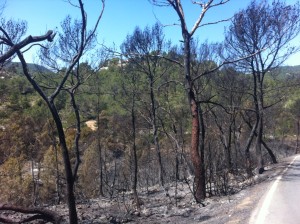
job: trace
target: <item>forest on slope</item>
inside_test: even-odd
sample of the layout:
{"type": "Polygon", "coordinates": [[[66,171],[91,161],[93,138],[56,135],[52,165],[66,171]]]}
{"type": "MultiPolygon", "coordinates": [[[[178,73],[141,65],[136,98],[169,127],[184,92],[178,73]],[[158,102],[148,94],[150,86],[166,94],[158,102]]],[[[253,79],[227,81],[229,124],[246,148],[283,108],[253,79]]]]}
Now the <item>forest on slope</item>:
{"type": "MultiPolygon", "coordinates": [[[[151,102],[147,77],[143,74],[138,72],[133,75],[128,64],[120,66],[112,60],[108,68],[95,72],[86,62],[81,65],[85,75],[93,74],[85,84],[76,92],[81,115],[81,129],[80,152],[82,163],[79,169],[76,191],[82,198],[92,198],[101,195],[112,197],[121,190],[131,190],[133,158],[132,151],[133,138],[131,106],[132,94],[136,94],[136,114],[135,139],[138,161],[138,187],[148,187],[159,184],[157,155],[153,139],[153,131],[150,119],[151,102]],[[133,90],[131,81],[134,77],[138,83],[133,90]],[[90,121],[93,126],[86,124],[90,121]]],[[[0,146],[1,150],[1,200],[21,204],[50,204],[61,201],[64,196],[63,186],[64,184],[62,160],[53,122],[50,114],[42,101],[22,75],[17,74],[11,77],[2,79],[0,88],[1,102],[0,114],[1,118],[0,146]]],[[[251,98],[248,93],[251,83],[249,75],[237,72],[232,67],[219,70],[202,80],[206,90],[200,94],[208,102],[203,104],[206,132],[206,155],[205,159],[207,186],[213,186],[208,189],[208,195],[217,195],[230,194],[230,174],[247,177],[243,147],[250,131],[249,124],[253,119],[251,98]]],[[[181,85],[170,81],[180,79],[180,69],[166,62],[161,62],[157,69],[160,75],[167,67],[170,71],[157,79],[155,83],[155,91],[158,121],[158,136],[165,182],[182,181],[190,177],[193,172],[189,159],[188,149],[190,140],[189,111],[186,107],[185,92],[181,85]]],[[[299,67],[281,67],[268,75],[269,100],[271,105],[274,100],[281,99],[276,104],[266,111],[266,119],[264,140],[272,149],[278,159],[297,152],[297,124],[299,117],[299,90],[295,83],[299,83],[299,67]]],[[[62,93],[56,103],[62,118],[63,118],[67,141],[71,149],[76,134],[75,119],[70,108],[70,98],[62,93]]],[[[35,76],[46,83],[53,80],[53,74],[41,74],[37,72],[35,76]]],[[[251,152],[251,169],[255,168],[255,153],[251,152]]],[[[268,154],[264,151],[265,164],[272,162],[268,154]]]]}

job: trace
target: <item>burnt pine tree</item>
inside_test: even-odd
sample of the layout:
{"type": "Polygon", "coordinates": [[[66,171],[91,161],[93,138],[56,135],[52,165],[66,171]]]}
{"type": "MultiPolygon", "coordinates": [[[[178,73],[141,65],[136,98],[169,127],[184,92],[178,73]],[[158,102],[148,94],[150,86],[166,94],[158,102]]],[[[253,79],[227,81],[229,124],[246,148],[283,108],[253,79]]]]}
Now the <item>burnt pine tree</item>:
{"type": "Polygon", "coordinates": [[[140,210],[140,202],[137,189],[138,187],[138,155],[137,138],[138,140],[137,133],[138,127],[137,123],[138,119],[138,108],[140,99],[139,96],[141,93],[141,77],[139,73],[135,71],[130,64],[124,67],[126,68],[122,70],[120,80],[121,84],[121,88],[115,88],[119,91],[114,93],[114,97],[118,102],[130,115],[130,125],[131,129],[130,133],[131,145],[131,150],[130,150],[132,165],[132,175],[131,188],[133,192],[133,195],[137,210],[140,210]],[[116,99],[119,96],[121,100],[116,99]]]}
{"type": "MultiPolygon", "coordinates": [[[[192,77],[191,60],[191,47],[192,39],[194,35],[198,28],[206,25],[215,24],[225,21],[226,20],[221,20],[214,22],[208,24],[202,21],[208,11],[213,8],[227,3],[230,0],[223,0],[193,1],[193,4],[197,5],[201,9],[199,15],[191,29],[189,28],[187,22],[181,0],[151,0],[152,3],[158,6],[164,6],[171,7],[176,13],[179,19],[182,37],[183,39],[183,61],[182,66],[184,70],[183,74],[185,78],[185,86],[191,112],[191,121],[192,125],[191,138],[190,155],[194,169],[194,196],[196,201],[200,203],[204,199],[206,195],[205,181],[204,158],[204,142],[200,142],[200,135],[204,135],[206,133],[200,133],[201,122],[203,121],[201,110],[197,101],[195,86],[195,81],[203,75],[200,75],[195,78],[192,77]],[[199,148],[201,153],[199,153],[199,148]]],[[[223,64],[217,66],[210,71],[203,71],[207,74],[216,70],[223,64]]],[[[204,136],[201,137],[204,139],[204,136]]]]}
{"type": "MultiPolygon", "coordinates": [[[[28,68],[27,63],[21,50],[32,43],[39,42],[44,40],[53,41],[54,36],[53,31],[48,31],[46,35],[37,37],[29,36],[22,41],[18,42],[13,41],[14,35],[8,32],[9,28],[2,25],[0,28],[2,44],[4,44],[7,49],[4,54],[0,58],[0,63],[4,62],[16,54],[22,65],[24,75],[36,91],[46,103],[56,125],[60,146],[61,147],[64,165],[66,182],[66,194],[69,213],[69,223],[76,224],[78,223],[74,190],[75,179],[79,161],[78,157],[74,167],[72,167],[65,135],[61,118],[60,118],[58,110],[55,104],[55,100],[64,87],[64,86],[70,77],[76,66],[82,57],[85,50],[96,32],[100,20],[103,14],[105,6],[105,0],[101,0],[100,12],[96,22],[94,28],[91,32],[87,32],[87,15],[82,0],[78,0],[78,8],[80,11],[81,18],[79,33],[78,37],[79,45],[73,53],[75,54],[69,56],[71,59],[65,69],[61,80],[50,95],[46,95],[46,91],[44,91],[39,83],[32,76],[28,68]]],[[[50,220],[59,220],[51,212],[50,220]]],[[[9,207],[13,210],[17,210],[22,212],[26,212],[26,209],[16,209],[9,207]]],[[[43,213],[47,220],[49,220],[48,213],[43,213]]],[[[35,208],[30,211],[35,211],[35,208]]]]}
{"type": "MultiPolygon", "coordinates": [[[[53,31],[49,30],[46,34],[39,36],[32,36],[30,35],[23,39],[22,38],[27,30],[27,26],[26,22],[22,21],[18,21],[1,19],[0,26],[0,67],[2,68],[6,63],[11,61],[16,55],[16,53],[22,54],[21,51],[34,44],[39,43],[46,41],[52,41],[55,35],[53,31]]],[[[60,217],[54,212],[45,209],[39,208],[26,208],[18,206],[5,204],[0,206],[0,210],[8,210],[23,213],[32,214],[36,214],[29,218],[32,220],[37,219],[41,219],[50,221],[56,223],[60,223],[60,217]]],[[[11,223],[15,221],[5,217],[1,217],[0,222],[11,223]]],[[[19,221],[23,222],[24,220],[19,221]]]]}
{"type": "Polygon", "coordinates": [[[241,57],[248,55],[254,55],[236,63],[239,67],[248,73],[252,74],[252,95],[254,107],[255,118],[255,123],[251,125],[252,129],[245,150],[246,158],[249,162],[250,155],[249,150],[253,137],[256,136],[256,140],[255,144],[257,161],[257,168],[261,174],[264,170],[264,165],[262,155],[262,145],[264,145],[274,163],[276,163],[276,158],[271,149],[265,145],[263,140],[264,114],[264,110],[277,102],[272,102],[266,105],[264,100],[267,94],[265,80],[266,75],[275,68],[285,62],[288,57],[299,50],[299,47],[290,46],[290,41],[294,39],[300,32],[300,7],[299,3],[292,5],[288,5],[278,0],[275,0],[270,4],[265,0],[263,1],[252,1],[246,9],[239,12],[235,15],[226,35],[225,45],[232,58],[241,57]]]}
{"type": "Polygon", "coordinates": [[[164,176],[164,170],[161,153],[161,149],[159,141],[159,133],[158,114],[159,104],[157,98],[155,89],[157,88],[157,84],[160,78],[165,75],[168,70],[169,70],[170,66],[160,66],[160,65],[164,59],[159,55],[162,55],[166,49],[168,45],[164,39],[162,29],[157,22],[152,28],[147,27],[143,30],[137,27],[134,31],[132,35],[128,35],[126,39],[123,43],[121,47],[122,53],[129,61],[132,70],[138,72],[146,77],[148,82],[147,85],[147,89],[148,93],[145,100],[149,102],[150,107],[145,109],[149,115],[146,121],[151,125],[153,133],[153,140],[155,147],[158,160],[159,172],[159,180],[162,187],[165,183],[164,176]]]}

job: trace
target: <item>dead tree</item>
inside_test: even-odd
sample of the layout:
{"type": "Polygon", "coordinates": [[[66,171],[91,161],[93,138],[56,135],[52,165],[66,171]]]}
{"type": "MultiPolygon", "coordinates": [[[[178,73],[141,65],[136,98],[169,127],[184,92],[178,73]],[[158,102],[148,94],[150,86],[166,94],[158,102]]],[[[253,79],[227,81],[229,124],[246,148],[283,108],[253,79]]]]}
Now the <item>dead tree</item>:
{"type": "MultiPolygon", "coordinates": [[[[254,107],[253,110],[256,118],[251,131],[245,150],[247,160],[249,161],[249,150],[252,139],[256,134],[256,145],[257,168],[261,174],[264,170],[264,164],[262,154],[264,118],[265,110],[275,103],[272,102],[270,105],[265,105],[265,99],[267,93],[265,83],[265,77],[270,71],[284,63],[288,57],[299,50],[299,47],[290,46],[290,41],[294,39],[300,32],[300,8],[299,3],[292,5],[287,5],[277,0],[274,0],[271,5],[266,1],[257,2],[253,0],[246,9],[239,12],[234,16],[233,21],[228,30],[225,42],[229,53],[233,57],[241,57],[253,54],[253,56],[237,63],[239,69],[243,69],[248,73],[252,74],[252,95],[254,107]]],[[[273,162],[276,162],[276,158],[272,155],[272,151],[268,150],[273,162]]]]}
{"type": "Polygon", "coordinates": [[[24,42],[20,44],[14,42],[10,34],[6,32],[5,28],[0,27],[2,44],[9,46],[9,50],[3,55],[7,55],[1,59],[4,61],[13,55],[17,54],[22,66],[24,75],[36,91],[45,102],[50,110],[52,117],[55,122],[60,144],[62,151],[65,172],[67,201],[69,212],[69,222],[73,224],[78,223],[74,190],[74,186],[76,173],[79,163],[79,159],[78,157],[73,168],[71,162],[70,158],[64,130],[62,122],[55,104],[55,99],[62,90],[74,69],[79,62],[86,48],[96,31],[100,20],[103,14],[105,5],[105,0],[101,0],[102,5],[101,10],[91,34],[87,32],[87,15],[82,0],[78,0],[78,5],[81,15],[81,25],[79,39],[79,45],[74,55],[70,55],[71,60],[70,61],[64,72],[63,78],[53,91],[53,93],[48,96],[39,83],[34,79],[29,70],[25,59],[23,55],[22,48],[31,43],[38,40],[40,41],[45,40],[52,41],[54,36],[52,31],[49,31],[42,39],[29,36],[24,42]]]}
{"type": "Polygon", "coordinates": [[[153,141],[155,146],[158,162],[159,171],[158,175],[161,186],[164,187],[165,183],[164,175],[165,171],[163,165],[161,153],[161,149],[159,141],[159,123],[158,117],[159,107],[158,98],[155,90],[160,78],[165,75],[165,74],[171,66],[165,66],[163,69],[160,65],[164,59],[158,56],[163,54],[166,49],[167,45],[164,39],[164,36],[162,32],[162,29],[157,22],[152,28],[147,27],[143,30],[136,28],[132,35],[128,35],[126,39],[123,43],[121,47],[123,55],[128,59],[132,66],[131,69],[134,71],[138,72],[146,77],[148,82],[146,87],[148,92],[144,100],[146,101],[145,105],[149,105],[151,106],[146,108],[147,113],[148,114],[144,116],[147,122],[151,125],[153,134],[153,141]]]}
{"type": "Polygon", "coordinates": [[[181,0],[151,0],[152,3],[158,6],[168,6],[173,8],[179,18],[182,37],[183,39],[183,49],[184,60],[183,65],[185,81],[185,86],[189,102],[189,106],[191,111],[191,117],[192,129],[191,138],[190,155],[194,168],[194,196],[197,202],[201,202],[205,198],[206,194],[205,183],[205,174],[203,160],[204,162],[204,143],[200,141],[200,135],[202,135],[203,140],[205,134],[203,131],[200,133],[200,128],[204,126],[200,124],[203,122],[203,118],[201,115],[201,110],[197,101],[195,86],[195,81],[198,77],[196,79],[192,77],[191,64],[191,48],[192,38],[199,27],[211,24],[216,24],[221,22],[225,20],[222,20],[211,23],[204,23],[203,20],[208,10],[226,3],[230,0],[222,0],[196,1],[192,2],[196,5],[200,7],[201,11],[199,15],[192,28],[189,30],[181,0]],[[201,155],[199,152],[200,145],[201,147],[200,151],[201,155]]]}

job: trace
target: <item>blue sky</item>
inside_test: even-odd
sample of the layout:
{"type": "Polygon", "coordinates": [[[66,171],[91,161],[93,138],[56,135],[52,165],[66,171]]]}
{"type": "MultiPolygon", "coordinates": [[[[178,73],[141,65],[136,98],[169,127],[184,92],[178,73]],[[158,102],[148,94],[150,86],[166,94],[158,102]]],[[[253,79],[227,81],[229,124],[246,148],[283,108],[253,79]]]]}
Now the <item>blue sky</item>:
{"type": "MultiPolygon", "coordinates": [[[[117,48],[125,39],[126,35],[131,33],[136,26],[143,28],[147,25],[152,25],[158,20],[165,25],[170,25],[179,21],[174,11],[170,8],[162,8],[151,5],[148,0],[106,0],[106,6],[103,18],[98,31],[98,37],[99,41],[104,43],[109,46],[115,45],[117,48]]],[[[0,5],[6,2],[6,6],[2,15],[6,18],[20,19],[28,21],[28,30],[27,34],[36,35],[44,34],[48,29],[55,29],[60,27],[60,22],[69,14],[74,18],[80,18],[78,10],[70,5],[67,0],[0,0],[0,5]]],[[[210,22],[222,19],[230,18],[237,11],[244,8],[249,4],[250,0],[232,0],[222,6],[214,8],[206,14],[205,21],[210,22]]],[[[224,26],[230,23],[224,23],[218,25],[206,26],[198,30],[195,35],[201,41],[207,40],[211,42],[222,41],[224,30],[224,26]]],[[[201,9],[199,6],[191,4],[191,0],[182,0],[190,29],[199,14],[201,9]]],[[[100,0],[84,0],[88,17],[88,21],[91,26],[96,19],[100,9],[100,0]]],[[[164,31],[166,38],[171,40],[176,45],[181,38],[180,28],[175,26],[165,26],[164,31]]],[[[292,65],[299,65],[298,60],[300,54],[290,58],[287,64],[292,65]]],[[[35,53],[32,51],[27,53],[26,57],[29,62],[34,61],[35,53]]],[[[297,0],[286,0],[287,3],[292,4],[297,0]]],[[[300,37],[295,42],[296,44],[300,43],[300,37]]]]}

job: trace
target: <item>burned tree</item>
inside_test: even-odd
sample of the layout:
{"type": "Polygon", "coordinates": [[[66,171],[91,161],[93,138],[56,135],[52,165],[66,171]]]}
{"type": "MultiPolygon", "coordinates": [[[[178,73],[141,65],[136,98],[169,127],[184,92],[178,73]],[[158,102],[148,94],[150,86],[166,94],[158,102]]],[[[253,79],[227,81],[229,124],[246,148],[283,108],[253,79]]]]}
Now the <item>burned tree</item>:
{"type": "MultiPolygon", "coordinates": [[[[201,202],[205,198],[206,194],[205,181],[204,158],[204,143],[203,141],[205,133],[200,131],[203,121],[201,110],[197,101],[196,91],[195,86],[195,81],[202,76],[201,75],[193,78],[192,74],[191,63],[191,49],[192,39],[196,31],[201,27],[211,24],[215,24],[225,21],[221,20],[215,22],[209,23],[204,23],[203,19],[208,11],[213,8],[224,4],[230,1],[228,0],[221,0],[197,1],[193,1],[193,4],[197,5],[201,10],[199,15],[192,28],[189,29],[182,4],[182,0],[151,0],[152,3],[158,6],[167,6],[173,8],[179,18],[182,37],[183,39],[183,61],[182,65],[184,70],[185,86],[188,98],[191,115],[192,130],[191,137],[190,155],[194,168],[194,196],[197,202],[201,202]],[[200,136],[202,136],[202,142],[200,142],[200,136]]],[[[216,70],[220,67],[218,66],[210,71],[202,72],[207,74],[216,70]]]]}
{"type": "MultiPolygon", "coordinates": [[[[249,150],[253,137],[257,135],[255,145],[256,149],[257,167],[261,174],[264,170],[264,164],[262,156],[264,117],[264,111],[277,102],[271,102],[270,105],[265,105],[265,98],[267,95],[265,80],[266,75],[286,61],[288,57],[300,49],[290,45],[290,41],[294,39],[299,34],[300,28],[300,7],[299,3],[292,5],[287,5],[281,1],[275,0],[270,4],[266,1],[252,1],[246,9],[239,12],[235,15],[226,35],[225,45],[232,58],[241,57],[248,55],[254,55],[237,63],[238,68],[252,75],[252,94],[254,109],[255,123],[250,125],[252,129],[246,145],[245,154],[246,152],[246,158],[249,162],[250,155],[249,150]]],[[[273,162],[277,162],[275,156],[269,148],[265,147],[270,155],[273,162]]]]}
{"type": "Polygon", "coordinates": [[[162,27],[159,26],[159,24],[155,24],[152,28],[147,27],[143,30],[136,28],[132,35],[128,35],[126,39],[123,43],[121,47],[122,53],[128,60],[132,71],[138,72],[145,77],[147,81],[147,85],[146,89],[147,93],[144,100],[151,106],[145,109],[147,114],[144,116],[149,124],[152,128],[153,136],[153,140],[155,147],[158,160],[159,172],[158,176],[161,186],[165,186],[164,173],[165,173],[162,160],[160,143],[159,142],[159,131],[158,116],[159,104],[156,93],[157,86],[160,78],[165,75],[169,68],[168,66],[160,66],[164,59],[159,55],[162,55],[166,49],[167,45],[162,31],[162,27]]]}
{"type": "MultiPolygon", "coordinates": [[[[103,14],[105,5],[105,1],[101,0],[100,13],[95,24],[94,29],[90,32],[87,31],[87,15],[82,0],[78,0],[78,7],[80,11],[81,19],[79,32],[78,36],[79,44],[69,57],[70,59],[67,65],[61,80],[50,95],[46,95],[47,93],[42,86],[31,74],[29,70],[25,59],[22,50],[26,46],[32,47],[31,43],[38,42],[45,40],[52,41],[54,36],[53,31],[49,31],[46,35],[39,37],[34,37],[30,36],[22,41],[20,42],[15,42],[15,34],[7,32],[8,27],[2,26],[0,27],[1,35],[1,44],[8,48],[1,58],[1,62],[8,60],[12,55],[16,54],[20,61],[23,69],[23,73],[32,86],[44,101],[46,103],[49,110],[56,125],[60,146],[62,150],[64,164],[66,183],[67,202],[69,210],[69,222],[73,224],[78,223],[74,190],[74,185],[76,177],[76,174],[79,162],[79,158],[77,158],[75,164],[72,165],[66,140],[65,133],[59,112],[55,104],[55,100],[64,87],[67,81],[70,79],[73,72],[83,55],[90,41],[93,37],[97,29],[100,20],[103,14]]],[[[18,41],[21,38],[17,38],[18,41]]]]}

